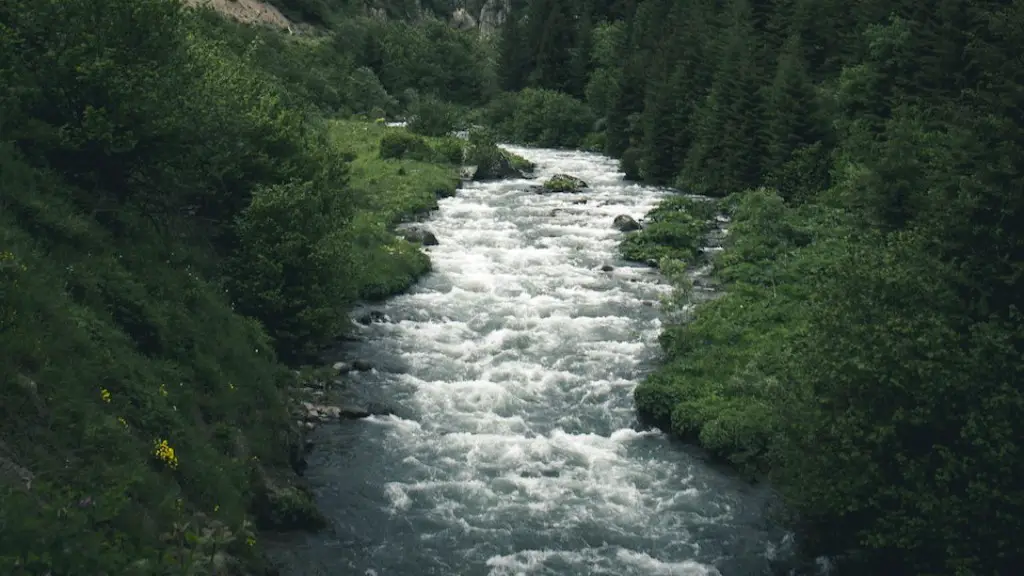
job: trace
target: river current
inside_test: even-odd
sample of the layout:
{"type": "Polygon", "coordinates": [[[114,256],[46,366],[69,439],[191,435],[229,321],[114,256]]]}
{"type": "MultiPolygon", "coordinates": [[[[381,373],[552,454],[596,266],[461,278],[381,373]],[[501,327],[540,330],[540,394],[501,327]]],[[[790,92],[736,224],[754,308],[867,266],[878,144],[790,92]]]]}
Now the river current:
{"type": "Polygon", "coordinates": [[[385,404],[397,414],[320,427],[306,475],[333,527],[325,533],[297,536],[288,543],[288,573],[298,575],[681,575],[751,576],[770,573],[771,560],[787,537],[767,517],[768,489],[747,485],[657,431],[639,431],[632,402],[632,390],[659,359],[657,337],[662,326],[659,298],[670,290],[654,269],[624,263],[616,254],[621,233],[612,228],[613,217],[624,213],[639,220],[671,191],[624,182],[614,160],[593,153],[508,147],[538,164],[534,178],[467,184],[425,223],[441,244],[427,248],[435,269],[407,294],[355,312],[380,311],[386,320],[360,327],[359,341],[345,347],[344,357],[367,360],[376,368],[345,377],[359,401],[385,404]],[[527,190],[557,172],[579,176],[591,185],[581,193],[541,195],[527,190]]]}

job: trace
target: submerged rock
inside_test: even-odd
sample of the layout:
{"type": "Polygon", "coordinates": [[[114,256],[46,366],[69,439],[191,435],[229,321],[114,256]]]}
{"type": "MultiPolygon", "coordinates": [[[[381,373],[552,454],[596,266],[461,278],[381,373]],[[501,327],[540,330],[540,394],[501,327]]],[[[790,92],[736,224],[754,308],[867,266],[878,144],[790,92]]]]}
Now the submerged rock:
{"type": "Polygon", "coordinates": [[[368,325],[372,323],[381,323],[387,321],[387,317],[383,312],[377,311],[372,311],[368,313],[363,315],[357,320],[360,324],[364,325],[368,325]]]}
{"type": "Polygon", "coordinates": [[[369,371],[373,369],[373,365],[369,362],[364,360],[356,360],[352,362],[352,367],[354,371],[362,372],[369,371]]]}

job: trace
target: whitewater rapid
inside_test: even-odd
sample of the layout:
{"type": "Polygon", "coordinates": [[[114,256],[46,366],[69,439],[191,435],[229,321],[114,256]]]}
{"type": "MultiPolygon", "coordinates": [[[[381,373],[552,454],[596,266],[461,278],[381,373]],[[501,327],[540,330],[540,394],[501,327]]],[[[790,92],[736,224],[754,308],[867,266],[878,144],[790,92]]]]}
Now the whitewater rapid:
{"type": "Polygon", "coordinates": [[[347,377],[356,401],[388,405],[397,414],[320,428],[307,475],[333,528],[327,533],[298,537],[289,543],[289,569],[293,574],[458,575],[765,575],[782,533],[765,518],[766,489],[749,486],[712,467],[657,431],[638,431],[632,400],[633,389],[659,358],[657,339],[661,326],[659,297],[670,292],[655,270],[622,262],[616,254],[621,233],[612,228],[612,219],[622,213],[639,220],[670,192],[624,182],[615,161],[596,154],[508,147],[538,165],[533,179],[468,184],[424,224],[441,242],[427,249],[435,270],[407,294],[355,312],[380,311],[386,320],[361,327],[360,341],[346,347],[343,355],[369,361],[376,369],[347,377]],[[591,184],[583,193],[542,195],[528,190],[554,173],[574,174],[591,184]]]}

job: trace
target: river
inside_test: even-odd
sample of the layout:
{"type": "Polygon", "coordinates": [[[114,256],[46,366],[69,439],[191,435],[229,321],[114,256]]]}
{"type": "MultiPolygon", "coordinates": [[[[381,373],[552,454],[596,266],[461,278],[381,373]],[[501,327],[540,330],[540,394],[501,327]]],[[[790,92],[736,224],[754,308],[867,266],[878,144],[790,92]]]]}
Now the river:
{"type": "Polygon", "coordinates": [[[703,575],[744,576],[770,573],[771,557],[786,535],[767,518],[768,489],[745,484],[656,431],[638,431],[632,400],[633,388],[658,361],[659,297],[669,291],[655,270],[623,263],[615,253],[620,234],[610,226],[614,217],[625,213],[639,220],[670,192],[623,182],[614,160],[591,153],[508,147],[538,165],[534,179],[470,184],[445,201],[426,224],[441,243],[428,249],[435,269],[410,292],[373,307],[387,319],[361,328],[360,341],[345,348],[346,356],[371,361],[375,370],[351,375],[348,384],[364,400],[388,404],[397,414],[319,428],[307,476],[333,526],[329,532],[294,537],[289,544],[288,573],[344,575],[703,575]],[[591,184],[582,194],[538,195],[526,189],[555,173],[572,173],[591,184]]]}

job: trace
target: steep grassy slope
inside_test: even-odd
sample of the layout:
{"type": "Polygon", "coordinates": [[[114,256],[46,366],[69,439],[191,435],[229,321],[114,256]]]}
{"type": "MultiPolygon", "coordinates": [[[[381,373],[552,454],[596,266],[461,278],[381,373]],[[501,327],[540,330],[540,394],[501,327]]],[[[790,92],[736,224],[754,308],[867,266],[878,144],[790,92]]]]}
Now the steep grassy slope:
{"type": "Polygon", "coordinates": [[[348,306],[358,297],[381,297],[407,288],[430,264],[418,247],[394,235],[392,225],[436,207],[437,197],[453,194],[458,181],[449,141],[427,140],[439,153],[415,159],[381,159],[381,139],[398,130],[367,122],[327,120],[308,76],[295,80],[279,73],[287,59],[311,50],[308,39],[261,36],[288,47],[273,60],[245,50],[244,30],[164,0],[30,1],[0,6],[0,294],[0,572],[7,574],[218,574],[261,571],[260,529],[313,528],[323,524],[298,482],[303,442],[289,402],[299,381],[291,368],[343,332],[348,306]]]}

